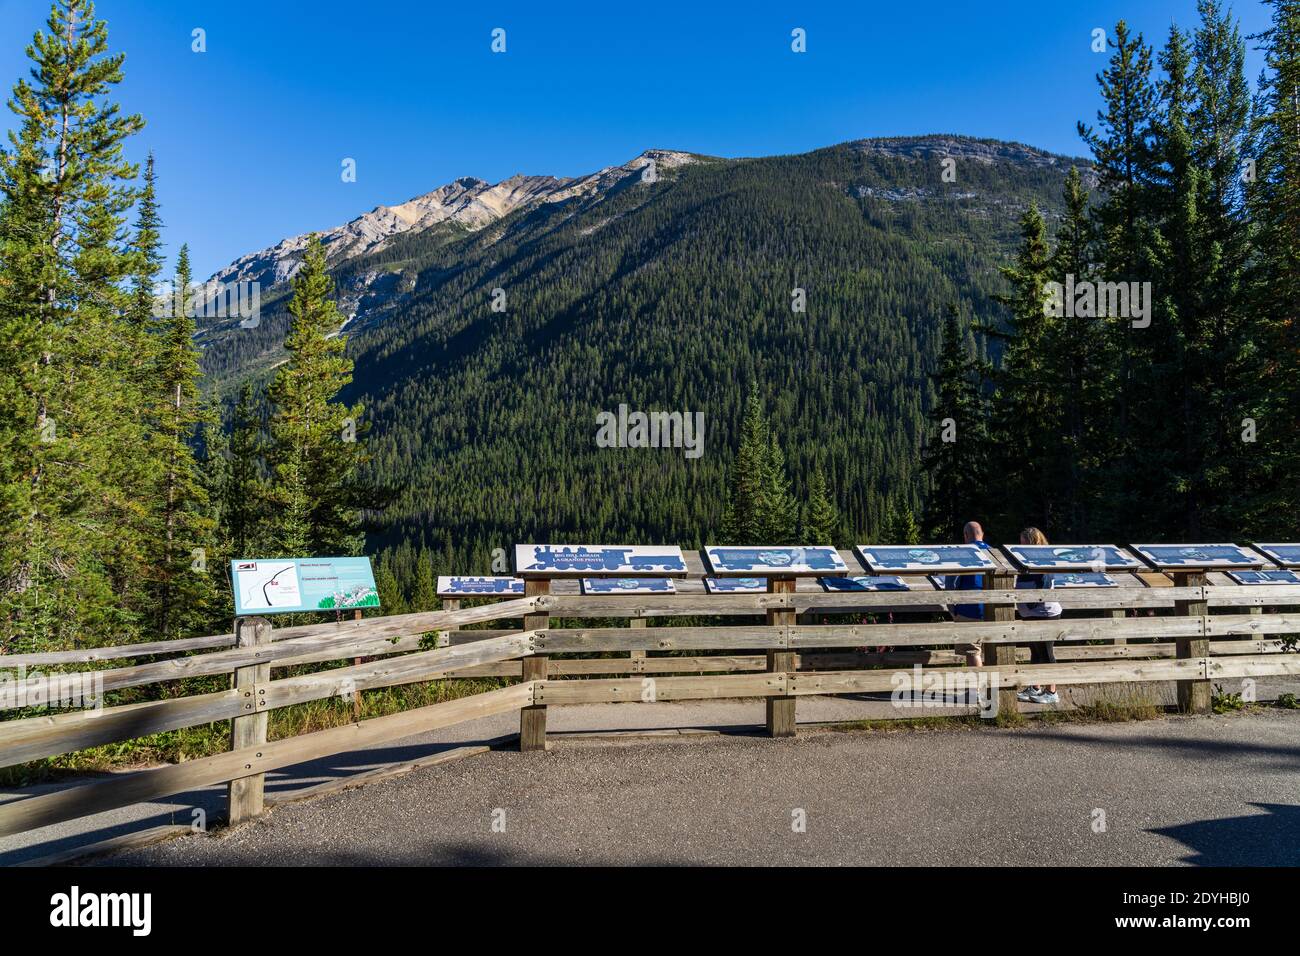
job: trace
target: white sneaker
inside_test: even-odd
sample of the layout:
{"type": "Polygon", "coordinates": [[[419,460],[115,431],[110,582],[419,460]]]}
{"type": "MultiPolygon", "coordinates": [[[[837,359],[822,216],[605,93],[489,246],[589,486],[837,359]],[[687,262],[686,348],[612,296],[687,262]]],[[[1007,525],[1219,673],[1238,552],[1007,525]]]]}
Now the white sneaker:
{"type": "Polygon", "coordinates": [[[1033,702],[1034,695],[1041,692],[1041,687],[1031,686],[1021,689],[1017,694],[1017,700],[1021,702],[1033,702]]]}
{"type": "Polygon", "coordinates": [[[1057,693],[1044,690],[1040,690],[1039,692],[1031,695],[1030,701],[1041,704],[1060,704],[1060,699],[1057,693]]]}

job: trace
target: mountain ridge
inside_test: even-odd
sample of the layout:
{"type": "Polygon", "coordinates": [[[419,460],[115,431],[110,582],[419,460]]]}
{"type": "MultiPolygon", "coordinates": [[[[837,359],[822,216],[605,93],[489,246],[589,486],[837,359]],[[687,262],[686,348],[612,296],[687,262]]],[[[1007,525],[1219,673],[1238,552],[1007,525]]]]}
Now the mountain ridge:
{"type": "MultiPolygon", "coordinates": [[[[561,202],[598,193],[632,173],[640,172],[652,158],[666,171],[693,162],[739,163],[765,160],[775,157],[717,157],[681,150],[649,148],[627,162],[574,177],[517,173],[494,184],[475,176],[465,175],[398,204],[381,204],[343,224],[319,232],[331,266],[386,248],[397,237],[447,224],[476,232],[516,210],[541,202],[561,202]]],[[[851,140],[821,149],[849,148],[871,153],[917,159],[941,158],[970,159],[981,163],[1014,162],[1053,167],[1071,163],[1089,171],[1090,162],[1017,142],[949,134],[926,134],[915,136],[870,137],[851,140]]],[[[242,255],[212,274],[206,284],[257,281],[267,290],[288,281],[295,274],[310,231],[285,238],[274,245],[242,255]]],[[[1096,184],[1089,173],[1084,174],[1089,186],[1096,184]]]]}

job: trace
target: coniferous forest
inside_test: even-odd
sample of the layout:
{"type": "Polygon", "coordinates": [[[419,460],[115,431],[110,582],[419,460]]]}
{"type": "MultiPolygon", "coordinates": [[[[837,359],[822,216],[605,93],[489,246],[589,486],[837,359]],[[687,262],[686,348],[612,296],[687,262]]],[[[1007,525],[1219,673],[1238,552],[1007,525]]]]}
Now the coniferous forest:
{"type": "Polygon", "coordinates": [[[13,653],[226,631],[233,610],[225,570],[231,557],[370,553],[387,612],[433,607],[435,573],[492,571],[492,552],[524,540],[776,543],[954,540],[962,520],[979,517],[998,541],[1033,523],[1057,540],[1296,540],[1300,518],[1300,0],[1269,0],[1271,29],[1245,38],[1224,3],[1201,0],[1198,21],[1157,34],[1160,24],[1115,24],[1097,81],[1095,115],[1076,119],[1089,156],[1074,159],[956,136],[852,142],[800,155],[738,160],[705,158],[664,171],[655,183],[621,182],[594,204],[547,203],[521,209],[483,230],[434,229],[338,264],[313,240],[291,282],[264,294],[262,322],[250,329],[196,323],[189,255],[163,261],[165,165],[126,160],[148,127],[117,98],[124,58],[88,0],[58,0],[9,96],[9,134],[0,156],[0,648],[13,653]],[[596,415],[619,407],[704,413],[704,453],[598,447],[596,415]],[[374,273],[394,276],[392,299],[368,321],[346,327],[337,290],[374,273]],[[1151,286],[1145,315],[1098,315],[1096,298],[1062,298],[1052,283],[1070,290],[1151,286]],[[1248,44],[1266,57],[1258,80],[1244,71],[1248,44]]]}

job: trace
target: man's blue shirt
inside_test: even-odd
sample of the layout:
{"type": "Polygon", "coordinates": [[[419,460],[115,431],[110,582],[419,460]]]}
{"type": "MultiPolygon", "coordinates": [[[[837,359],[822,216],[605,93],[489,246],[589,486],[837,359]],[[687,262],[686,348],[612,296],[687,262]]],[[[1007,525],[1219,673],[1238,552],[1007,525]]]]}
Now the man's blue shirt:
{"type": "MultiPolygon", "coordinates": [[[[944,579],[944,590],[970,590],[983,589],[984,581],[982,573],[973,575],[947,575],[944,579]]],[[[952,613],[961,616],[983,620],[984,604],[962,604],[951,607],[952,613]]],[[[971,543],[983,550],[989,550],[989,546],[983,539],[971,543]]]]}

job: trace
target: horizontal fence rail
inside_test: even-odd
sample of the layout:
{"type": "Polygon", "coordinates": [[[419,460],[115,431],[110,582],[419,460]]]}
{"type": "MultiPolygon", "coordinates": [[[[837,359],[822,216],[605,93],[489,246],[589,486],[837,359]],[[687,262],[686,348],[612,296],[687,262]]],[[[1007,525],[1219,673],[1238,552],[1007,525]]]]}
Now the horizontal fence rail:
{"type": "Polygon", "coordinates": [[[550,592],[549,582],[529,580],[527,596],[458,608],[273,629],[265,619],[240,619],[233,633],[142,644],[0,656],[0,672],[167,656],[134,664],[0,681],[0,709],[13,709],[50,682],[94,679],[105,693],[189,678],[232,674],[231,689],[151,701],[99,706],[0,721],[0,766],[13,766],[115,742],[227,720],[233,729],[230,752],[0,804],[0,836],[216,784],[229,784],[232,822],[259,813],[265,772],[486,716],[519,711],[522,748],[545,746],[545,708],[553,705],[736,698],[766,699],[793,729],[794,700],[805,695],[920,693],[924,680],[979,679],[1013,709],[1016,688],[1036,684],[1086,685],[1174,681],[1188,710],[1204,710],[1209,681],[1300,675],[1300,655],[1289,653],[1300,630],[1300,585],[1232,586],[1199,583],[1185,574],[1169,586],[1054,589],[1048,598],[1067,612],[1056,619],[1017,619],[1015,608],[1044,601],[1044,591],[1013,589],[1014,574],[987,573],[985,590],[811,593],[787,585],[762,594],[588,595],[550,592]],[[518,683],[494,690],[268,743],[265,715],[280,708],[382,688],[446,678],[497,678],[518,683]],[[983,604],[983,622],[933,620],[947,606],[983,604]],[[1056,664],[1027,664],[1028,644],[1056,644],[1056,664]],[[984,649],[984,666],[961,666],[972,645],[984,649]],[[296,669],[339,662],[347,664],[298,674],[296,669]],[[862,614],[877,616],[881,623],[844,621],[862,614]],[[734,621],[759,615],[766,623],[734,621]],[[606,626],[625,618],[632,626],[606,626]]]}

